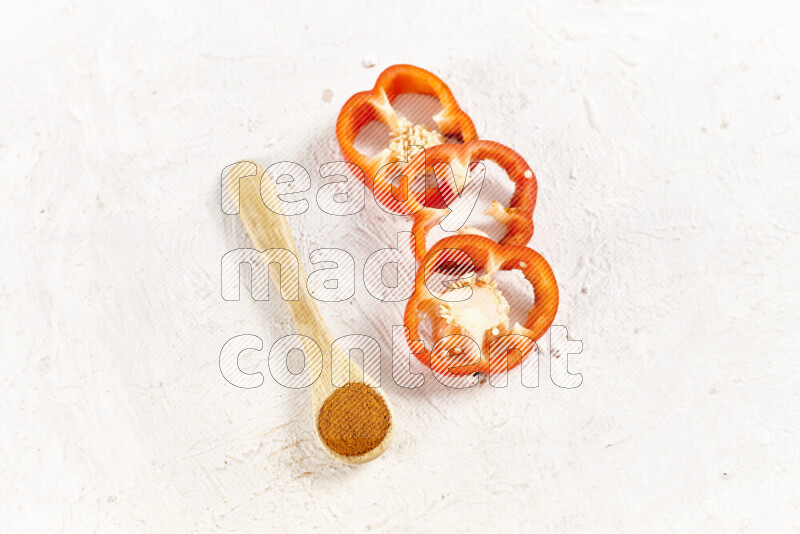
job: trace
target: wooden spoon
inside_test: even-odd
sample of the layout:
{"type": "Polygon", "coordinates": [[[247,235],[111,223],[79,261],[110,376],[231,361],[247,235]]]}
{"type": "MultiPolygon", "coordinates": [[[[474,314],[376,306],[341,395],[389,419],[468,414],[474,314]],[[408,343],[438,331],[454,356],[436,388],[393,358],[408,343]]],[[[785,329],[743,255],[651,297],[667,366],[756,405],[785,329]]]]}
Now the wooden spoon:
{"type": "MultiPolygon", "coordinates": [[[[280,209],[272,178],[267,176],[262,183],[260,179],[265,171],[258,165],[255,176],[238,177],[235,165],[227,181],[229,196],[234,199],[238,196],[240,217],[256,249],[260,251],[275,248],[290,250],[299,260],[299,273],[283,272],[291,269],[281,269],[281,285],[297,283],[299,290],[299,300],[285,300],[298,334],[314,340],[322,351],[322,359],[307,357],[317,352],[311,341],[304,342],[302,349],[306,357],[309,376],[319,375],[312,385],[312,408],[315,432],[320,443],[329,454],[342,462],[351,464],[367,462],[380,456],[388,447],[393,435],[394,419],[391,405],[382,388],[378,387],[371,388],[384,402],[389,415],[389,427],[383,440],[375,448],[357,456],[342,455],[331,449],[320,434],[319,423],[320,410],[327,399],[339,389],[332,384],[332,372],[338,376],[347,376],[348,369],[351,382],[362,382],[372,386],[376,383],[342,350],[331,350],[335,339],[323,321],[314,299],[308,292],[303,265],[293,239],[286,216],[274,212],[280,209]],[[270,203],[270,209],[265,205],[264,200],[270,203]]],[[[236,165],[254,167],[248,161],[236,165]]]]}

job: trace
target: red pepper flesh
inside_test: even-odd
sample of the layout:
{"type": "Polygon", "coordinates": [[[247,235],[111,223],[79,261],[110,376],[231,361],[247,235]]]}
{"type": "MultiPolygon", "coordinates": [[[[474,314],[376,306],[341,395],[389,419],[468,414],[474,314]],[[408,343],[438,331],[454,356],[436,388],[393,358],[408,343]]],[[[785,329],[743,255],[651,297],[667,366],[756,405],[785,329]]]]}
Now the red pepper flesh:
{"type": "MultiPolygon", "coordinates": [[[[445,238],[434,245],[417,272],[414,293],[407,303],[404,319],[409,346],[421,362],[435,371],[460,375],[476,373],[494,374],[518,366],[533,349],[533,342],[540,338],[552,324],[558,308],[559,295],[557,283],[551,268],[547,262],[538,252],[526,247],[501,245],[487,238],[474,235],[460,235],[445,238]],[[486,335],[480,347],[480,354],[467,364],[455,365],[450,350],[431,352],[420,339],[419,329],[421,317],[435,320],[440,312],[443,300],[431,293],[425,281],[435,272],[441,272],[458,253],[469,255],[477,271],[483,268],[489,278],[498,270],[510,270],[519,269],[533,288],[535,301],[523,325],[517,325],[513,328],[492,328],[486,335]]],[[[440,321],[443,327],[439,329],[442,335],[461,336],[465,331],[458,325],[440,321]]],[[[452,348],[452,343],[442,348],[452,348]]]]}
{"type": "MultiPolygon", "coordinates": [[[[382,151],[374,155],[368,156],[358,151],[354,144],[360,130],[367,124],[373,121],[378,121],[386,125],[390,131],[397,131],[400,118],[392,107],[393,99],[402,94],[414,93],[436,97],[443,109],[434,118],[441,134],[467,142],[478,138],[474,124],[467,114],[460,108],[448,86],[438,77],[426,70],[410,65],[395,65],[389,67],[380,74],[373,89],[355,94],[345,103],[338,117],[336,127],[337,140],[346,160],[360,167],[365,174],[366,186],[371,188],[377,200],[383,205],[390,194],[397,195],[398,186],[378,176],[378,171],[385,165],[395,160],[388,151],[382,151]]],[[[424,203],[423,199],[417,199],[420,205],[424,203]]]]}
{"type": "MultiPolygon", "coordinates": [[[[460,171],[464,173],[476,162],[483,160],[492,161],[505,171],[508,177],[514,184],[514,192],[507,207],[502,206],[499,202],[493,202],[488,212],[506,227],[506,233],[499,242],[501,245],[524,246],[530,241],[534,231],[533,216],[538,190],[536,176],[523,157],[510,148],[496,142],[484,140],[477,140],[461,144],[445,144],[434,146],[415,156],[411,163],[409,173],[420,173],[424,164],[426,172],[447,172],[437,165],[445,162],[450,165],[454,175],[460,171]]],[[[420,261],[426,256],[426,241],[429,230],[447,214],[447,210],[427,207],[411,215],[413,222],[412,229],[416,242],[416,259],[420,261]]],[[[431,188],[427,190],[428,206],[439,206],[452,203],[458,193],[454,183],[442,188],[441,183],[438,189],[431,188]]],[[[464,179],[460,176],[453,176],[454,180],[464,179]]]]}

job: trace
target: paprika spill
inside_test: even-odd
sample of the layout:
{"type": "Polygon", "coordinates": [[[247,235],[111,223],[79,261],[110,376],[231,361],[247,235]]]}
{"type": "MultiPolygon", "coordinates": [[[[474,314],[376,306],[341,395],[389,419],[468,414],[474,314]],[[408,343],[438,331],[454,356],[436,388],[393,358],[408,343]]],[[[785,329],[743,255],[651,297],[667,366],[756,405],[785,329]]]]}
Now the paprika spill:
{"type": "Polygon", "coordinates": [[[351,383],[335,392],[325,400],[319,414],[318,423],[319,434],[330,449],[344,456],[359,456],[367,453],[381,444],[385,438],[391,424],[391,415],[387,406],[379,394],[363,383],[351,383]]]}

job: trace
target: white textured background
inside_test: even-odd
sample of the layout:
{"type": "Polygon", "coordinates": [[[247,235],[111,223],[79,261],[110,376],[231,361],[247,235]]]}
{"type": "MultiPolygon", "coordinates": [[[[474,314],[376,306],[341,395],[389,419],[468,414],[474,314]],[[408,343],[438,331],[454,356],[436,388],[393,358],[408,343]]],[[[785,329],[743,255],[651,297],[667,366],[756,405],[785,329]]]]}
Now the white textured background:
{"type": "MultiPolygon", "coordinates": [[[[465,531],[798,531],[800,404],[798,393],[800,246],[798,11],[796,2],[519,1],[503,9],[472,0],[442,6],[364,3],[300,8],[288,2],[199,5],[188,3],[11,2],[0,18],[0,242],[2,254],[0,281],[0,531],[36,531],[235,532],[297,529],[465,531]],[[268,382],[256,390],[238,390],[221,377],[217,359],[224,341],[243,332],[259,335],[268,345],[292,329],[281,302],[224,302],[220,296],[220,259],[226,251],[248,244],[235,219],[220,211],[219,172],[241,158],[298,161],[311,170],[316,191],[319,164],[338,158],[333,121],[348,95],[371,86],[380,70],[396,62],[418,63],[445,78],[483,137],[510,144],[526,157],[540,178],[534,247],[545,254],[559,278],[562,301],[557,321],[585,343],[570,364],[585,377],[580,388],[563,391],[544,379],[538,389],[488,387],[450,392],[429,377],[422,390],[405,391],[384,379],[398,416],[396,441],[380,460],[355,468],[333,464],[314,441],[306,391],[285,390],[270,380],[264,353],[243,357],[242,367],[265,372],[268,382]],[[373,69],[361,66],[368,55],[378,59],[373,69]]],[[[403,221],[383,215],[370,200],[363,215],[335,220],[314,210],[292,222],[302,251],[335,245],[353,251],[359,272],[368,251],[390,246],[403,221]]],[[[390,325],[399,323],[401,305],[380,305],[360,288],[352,303],[322,306],[335,334],[367,333],[380,341],[388,358],[390,325]]]]}

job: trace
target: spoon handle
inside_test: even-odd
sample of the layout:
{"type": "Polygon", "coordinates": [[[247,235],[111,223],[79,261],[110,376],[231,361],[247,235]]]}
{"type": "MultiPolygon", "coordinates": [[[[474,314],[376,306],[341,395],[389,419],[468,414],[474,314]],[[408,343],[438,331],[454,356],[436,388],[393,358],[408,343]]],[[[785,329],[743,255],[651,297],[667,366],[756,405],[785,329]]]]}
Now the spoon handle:
{"type": "Polygon", "coordinates": [[[314,352],[313,340],[320,348],[323,356],[321,361],[315,358],[306,358],[309,376],[319,376],[312,384],[312,397],[315,411],[319,409],[322,401],[334,391],[331,376],[333,364],[338,368],[350,364],[350,377],[359,377],[360,369],[347,356],[346,361],[341,361],[340,355],[331,355],[331,347],[335,339],[323,319],[314,298],[309,294],[306,284],[306,276],[302,260],[294,241],[286,216],[272,211],[280,206],[271,176],[265,176],[262,168],[258,166],[258,173],[254,176],[245,177],[239,180],[239,184],[229,183],[229,187],[239,185],[240,217],[255,248],[262,252],[269,249],[284,249],[292,253],[297,259],[297,270],[281,268],[280,285],[298,288],[298,300],[284,300],[288,308],[298,334],[307,336],[302,345],[304,354],[308,355],[314,352]],[[267,207],[265,200],[269,202],[273,209],[267,207]]]}

